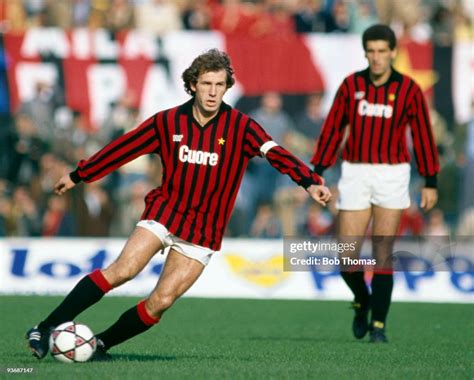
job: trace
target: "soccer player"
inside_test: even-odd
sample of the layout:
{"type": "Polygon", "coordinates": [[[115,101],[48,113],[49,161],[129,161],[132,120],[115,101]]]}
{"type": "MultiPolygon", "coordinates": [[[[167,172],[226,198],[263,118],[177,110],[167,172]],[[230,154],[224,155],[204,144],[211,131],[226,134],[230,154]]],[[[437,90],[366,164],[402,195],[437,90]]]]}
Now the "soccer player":
{"type": "Polygon", "coordinates": [[[410,125],[414,153],[419,173],[425,178],[425,185],[421,193],[421,207],[426,211],[431,209],[437,201],[437,174],[439,170],[438,156],[431,129],[427,106],[420,87],[410,78],[394,70],[392,62],[396,55],[396,36],[388,26],[378,24],[370,27],[363,33],[362,41],[369,68],[346,77],[338,90],[322,130],[311,162],[316,173],[322,175],[323,171],[335,163],[338,151],[348,126],[347,138],[342,154],[342,171],[338,186],[340,197],[337,203],[338,210],[337,233],[340,240],[357,242],[355,251],[343,253],[348,258],[358,258],[363,238],[372,220],[372,230],[373,256],[376,260],[370,295],[364,280],[363,267],[341,266],[341,275],[355,296],[353,306],[355,313],[352,328],[355,338],[362,339],[370,329],[370,342],[387,342],[385,324],[390,305],[393,285],[393,267],[391,263],[392,250],[402,211],[410,206],[409,190],[410,156],[407,149],[406,130],[410,125]],[[371,309],[371,323],[368,318],[371,309]]]}
{"type": "Polygon", "coordinates": [[[223,102],[223,96],[234,83],[233,72],[228,56],[215,48],[196,58],[182,76],[185,89],[192,97],[188,102],[174,108],[156,113],[133,130],[113,141],[91,157],[78,163],[77,169],[61,178],[55,186],[55,192],[61,195],[81,182],[90,183],[101,178],[140,155],[152,153],[160,155],[163,165],[162,185],[148,193],[145,198],[145,208],[141,218],[118,258],[104,270],[97,270],[81,279],[59,306],[41,322],[27,332],[29,347],[39,360],[48,352],[48,339],[51,329],[64,322],[72,320],[80,313],[99,301],[107,292],[134,278],[161,249],[171,247],[156,287],[147,298],[123,313],[115,323],[97,336],[98,347],[95,356],[95,360],[108,360],[110,356],[107,352],[110,348],[147,330],[159,321],[165,311],[196,282],[214,253],[220,249],[223,236],[245,169],[252,157],[264,156],[272,166],[304,188],[318,203],[325,205],[332,197],[321,178],[298,159],[274,141],[258,123],[223,102]]]}

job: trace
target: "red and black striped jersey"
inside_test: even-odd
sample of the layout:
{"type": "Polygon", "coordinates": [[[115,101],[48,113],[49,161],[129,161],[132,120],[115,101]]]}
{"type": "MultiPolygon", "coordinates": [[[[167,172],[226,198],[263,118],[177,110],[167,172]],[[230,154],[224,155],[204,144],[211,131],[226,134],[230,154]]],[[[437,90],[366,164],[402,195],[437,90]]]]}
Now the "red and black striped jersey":
{"type": "Polygon", "coordinates": [[[436,175],[439,171],[438,154],[432,133],[428,109],[421,88],[410,78],[392,69],[391,77],[384,85],[376,86],[371,82],[368,69],[352,74],[345,79],[338,90],[329,113],[322,128],[311,163],[315,165],[315,171],[319,173],[335,163],[345,132],[345,127],[349,124],[349,133],[342,154],[343,159],[351,162],[396,164],[410,161],[406,138],[406,129],[409,124],[413,141],[413,149],[419,173],[427,178],[427,186],[436,187],[436,175]]]}
{"type": "Polygon", "coordinates": [[[163,164],[163,174],[161,186],[149,192],[145,199],[145,208],[141,219],[153,219],[166,226],[170,232],[187,241],[216,250],[220,248],[225,228],[230,216],[244,172],[250,159],[256,156],[265,156],[272,166],[282,173],[287,174],[298,184],[306,188],[313,184],[320,184],[323,180],[301,161],[282,147],[277,145],[259,124],[246,115],[223,103],[216,116],[205,125],[201,127],[193,116],[192,110],[193,98],[185,104],[156,114],[142,123],[135,129],[118,138],[88,159],[80,161],[76,170],[70,174],[73,182],[92,182],[101,178],[121,166],[141,155],[150,153],[159,154],[163,164]]]}

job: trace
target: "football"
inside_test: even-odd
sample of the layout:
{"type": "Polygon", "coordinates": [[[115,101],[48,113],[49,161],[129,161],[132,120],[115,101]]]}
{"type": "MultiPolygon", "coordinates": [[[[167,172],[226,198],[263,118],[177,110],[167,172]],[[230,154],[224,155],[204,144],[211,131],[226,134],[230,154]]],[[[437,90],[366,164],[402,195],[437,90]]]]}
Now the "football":
{"type": "Polygon", "coordinates": [[[56,359],[61,362],[67,363],[84,362],[88,361],[94,353],[96,348],[96,339],[90,328],[85,325],[71,321],[61,324],[53,330],[50,336],[49,344],[51,355],[56,359]]]}

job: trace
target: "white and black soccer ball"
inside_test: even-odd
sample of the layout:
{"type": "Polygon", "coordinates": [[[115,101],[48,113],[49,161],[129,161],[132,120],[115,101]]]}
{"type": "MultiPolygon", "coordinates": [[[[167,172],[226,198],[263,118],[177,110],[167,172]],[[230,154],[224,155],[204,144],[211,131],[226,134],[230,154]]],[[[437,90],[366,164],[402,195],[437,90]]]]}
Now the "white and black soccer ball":
{"type": "Polygon", "coordinates": [[[51,333],[49,341],[50,352],[53,357],[59,361],[66,363],[85,362],[91,358],[96,349],[96,339],[90,328],[85,325],[71,321],[62,324],[55,328],[51,333]]]}

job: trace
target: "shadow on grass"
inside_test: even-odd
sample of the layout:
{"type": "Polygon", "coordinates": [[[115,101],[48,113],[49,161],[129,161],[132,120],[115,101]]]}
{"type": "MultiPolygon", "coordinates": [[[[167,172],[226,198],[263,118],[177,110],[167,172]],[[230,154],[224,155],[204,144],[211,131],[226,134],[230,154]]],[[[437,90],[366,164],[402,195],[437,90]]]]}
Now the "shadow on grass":
{"type": "Polygon", "coordinates": [[[242,340],[259,341],[265,342],[266,341],[272,342],[270,341],[291,342],[300,342],[323,343],[329,343],[347,344],[360,343],[360,340],[355,340],[347,338],[321,338],[305,337],[301,337],[281,336],[283,337],[271,336],[264,337],[258,336],[253,337],[241,338],[242,340]]]}
{"type": "Polygon", "coordinates": [[[208,355],[204,354],[200,355],[193,355],[165,356],[155,355],[119,354],[114,354],[111,363],[119,361],[138,361],[142,362],[155,361],[170,361],[191,359],[194,360],[198,359],[199,360],[226,360],[230,359],[235,360],[249,360],[248,357],[237,358],[233,355],[208,355]]]}
{"type": "Polygon", "coordinates": [[[254,337],[249,337],[245,338],[246,340],[257,341],[291,341],[306,342],[304,341],[311,342],[321,342],[325,340],[323,339],[314,338],[306,337],[274,337],[276,336],[268,337],[263,337],[258,336],[254,337]]]}
{"type": "Polygon", "coordinates": [[[173,356],[154,355],[132,354],[113,354],[112,357],[113,357],[113,361],[111,362],[118,361],[129,361],[138,362],[159,361],[172,361],[177,360],[177,357],[173,356]]]}
{"type": "Polygon", "coordinates": [[[211,355],[203,354],[201,355],[180,355],[179,358],[182,359],[186,359],[213,360],[227,360],[231,358],[234,359],[238,359],[237,357],[230,355],[211,355]]]}

